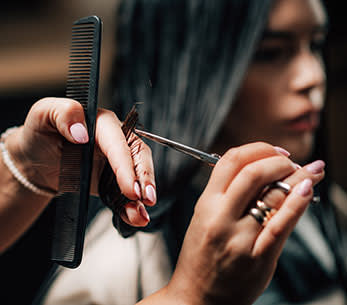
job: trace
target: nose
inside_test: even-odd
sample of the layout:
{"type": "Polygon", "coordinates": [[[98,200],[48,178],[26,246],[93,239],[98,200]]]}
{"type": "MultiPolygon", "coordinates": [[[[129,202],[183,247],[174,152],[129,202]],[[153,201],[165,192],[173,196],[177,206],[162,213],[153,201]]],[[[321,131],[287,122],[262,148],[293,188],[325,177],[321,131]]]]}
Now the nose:
{"type": "MultiPolygon", "coordinates": [[[[321,100],[325,99],[324,98],[326,78],[323,61],[321,57],[317,54],[312,53],[311,50],[301,50],[293,64],[292,71],[292,76],[290,84],[290,89],[297,93],[305,95],[312,101],[311,97],[314,91],[315,100],[318,100],[318,95],[321,95],[321,100]]],[[[322,105],[316,105],[318,107],[322,105]]]]}

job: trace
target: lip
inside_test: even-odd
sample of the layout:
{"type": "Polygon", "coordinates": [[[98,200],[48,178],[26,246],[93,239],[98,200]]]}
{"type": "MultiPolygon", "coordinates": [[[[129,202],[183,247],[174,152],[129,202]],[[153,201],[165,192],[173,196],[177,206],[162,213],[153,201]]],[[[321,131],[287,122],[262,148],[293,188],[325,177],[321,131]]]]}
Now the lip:
{"type": "Polygon", "coordinates": [[[318,127],[320,122],[320,116],[318,112],[310,112],[299,116],[294,119],[290,120],[287,125],[288,129],[292,131],[301,132],[311,132],[315,131],[318,127]]]}

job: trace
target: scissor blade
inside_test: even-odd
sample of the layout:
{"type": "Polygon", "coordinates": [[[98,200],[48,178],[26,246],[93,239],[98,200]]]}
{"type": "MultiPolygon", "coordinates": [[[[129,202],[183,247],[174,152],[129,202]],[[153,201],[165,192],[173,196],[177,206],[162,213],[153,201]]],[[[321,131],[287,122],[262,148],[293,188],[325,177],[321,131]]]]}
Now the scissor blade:
{"type": "Polygon", "coordinates": [[[199,150],[188,146],[168,139],[139,129],[135,129],[134,132],[140,136],[142,136],[153,141],[163,145],[169,147],[198,159],[211,165],[215,165],[220,158],[220,156],[216,154],[210,154],[199,150]]]}

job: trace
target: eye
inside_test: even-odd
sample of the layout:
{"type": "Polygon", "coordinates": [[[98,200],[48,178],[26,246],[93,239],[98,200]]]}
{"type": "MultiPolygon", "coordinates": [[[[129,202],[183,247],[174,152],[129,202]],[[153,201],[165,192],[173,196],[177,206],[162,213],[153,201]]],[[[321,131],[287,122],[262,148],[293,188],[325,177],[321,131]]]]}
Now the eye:
{"type": "Polygon", "coordinates": [[[281,61],[288,59],[293,53],[293,49],[289,46],[263,46],[265,47],[260,47],[256,52],[253,57],[254,61],[262,63],[262,62],[265,63],[269,62],[269,63],[281,61]]]}
{"type": "Polygon", "coordinates": [[[313,40],[310,45],[310,48],[313,53],[321,53],[323,51],[325,44],[325,39],[320,39],[318,40],[313,40]]]}

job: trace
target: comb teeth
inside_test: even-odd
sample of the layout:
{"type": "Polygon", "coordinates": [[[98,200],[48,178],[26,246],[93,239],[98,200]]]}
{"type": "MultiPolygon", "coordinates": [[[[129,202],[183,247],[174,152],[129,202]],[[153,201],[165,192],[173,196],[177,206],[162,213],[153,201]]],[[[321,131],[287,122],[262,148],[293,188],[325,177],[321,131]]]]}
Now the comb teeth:
{"type": "MultiPolygon", "coordinates": [[[[72,26],[72,37],[70,50],[69,65],[66,90],[66,97],[79,101],[83,107],[85,111],[90,97],[92,70],[93,59],[95,40],[95,32],[97,29],[94,20],[89,21],[85,19],[84,23],[79,23],[79,21],[72,26]]],[[[63,158],[61,166],[59,190],[63,192],[78,192],[80,185],[80,175],[75,175],[80,172],[81,162],[81,149],[76,149],[75,145],[70,145],[67,143],[66,147],[64,147],[66,155],[69,155],[69,158],[63,158]]]]}
{"type": "Polygon", "coordinates": [[[80,176],[81,164],[82,160],[81,159],[82,149],[82,145],[75,145],[71,143],[67,142],[64,145],[63,149],[64,156],[70,156],[68,157],[63,157],[61,161],[61,168],[59,178],[59,192],[72,192],[74,193],[79,192],[80,188],[81,174],[80,176]]]}
{"type": "Polygon", "coordinates": [[[74,24],[72,31],[72,38],[70,52],[70,62],[67,81],[66,96],[79,101],[85,109],[86,108],[89,95],[89,87],[91,76],[91,70],[93,54],[93,46],[95,42],[95,32],[96,28],[94,22],[85,22],[87,23],[74,24]]]}
{"type": "Polygon", "coordinates": [[[73,144],[67,141],[63,142],[59,181],[59,190],[62,194],[55,199],[56,210],[52,238],[52,246],[51,259],[61,265],[71,268],[75,268],[81,263],[85,231],[87,220],[88,204],[90,188],[91,172],[93,162],[94,140],[94,136],[97,108],[97,102],[99,71],[100,46],[101,40],[101,22],[99,18],[95,16],[91,16],[77,20],[74,24],[72,30],[72,38],[70,52],[69,68],[67,80],[66,92],[66,96],[78,101],[82,106],[84,110],[86,123],[89,137],[89,142],[82,145],[73,144]]]}

